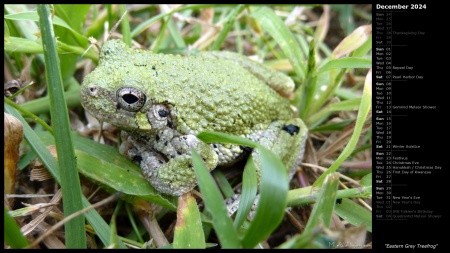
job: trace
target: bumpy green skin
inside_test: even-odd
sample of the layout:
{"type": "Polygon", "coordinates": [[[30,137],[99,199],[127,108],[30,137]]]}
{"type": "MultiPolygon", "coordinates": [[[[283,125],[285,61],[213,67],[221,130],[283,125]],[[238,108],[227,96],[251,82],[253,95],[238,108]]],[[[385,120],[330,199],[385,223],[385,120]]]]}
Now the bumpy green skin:
{"type": "Polygon", "coordinates": [[[196,186],[197,182],[193,171],[190,157],[191,149],[198,150],[210,170],[220,165],[232,164],[246,153],[241,147],[232,145],[205,144],[194,136],[202,131],[208,130],[240,135],[259,142],[276,152],[290,168],[301,160],[307,130],[301,119],[293,119],[293,113],[287,100],[279,95],[269,86],[273,83],[270,79],[277,80],[276,86],[278,90],[282,89],[293,90],[293,81],[283,74],[236,54],[215,52],[186,57],[161,54],[128,48],[120,40],[110,40],[103,45],[100,55],[99,66],[84,79],[80,93],[81,103],[88,112],[101,121],[105,121],[122,129],[122,140],[121,153],[140,163],[144,175],[157,190],[172,195],[180,195],[196,186]],[[286,80],[286,88],[281,88],[280,80],[286,80]],[[233,61],[233,54],[239,60],[233,61]]]}

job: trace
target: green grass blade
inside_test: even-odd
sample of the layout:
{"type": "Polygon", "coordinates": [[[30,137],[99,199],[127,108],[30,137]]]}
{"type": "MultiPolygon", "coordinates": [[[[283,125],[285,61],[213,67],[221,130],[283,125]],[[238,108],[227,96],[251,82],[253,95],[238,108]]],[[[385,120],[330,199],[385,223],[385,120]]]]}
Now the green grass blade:
{"type": "MultiPolygon", "coordinates": [[[[104,245],[110,245],[111,243],[110,236],[111,232],[111,228],[109,226],[96,210],[92,210],[84,214],[85,217],[88,222],[92,227],[104,245]]],[[[82,200],[84,208],[86,208],[90,206],[91,205],[89,201],[83,196],[82,200]]],[[[125,244],[120,240],[119,239],[117,247],[120,248],[126,248],[125,244]]]]}
{"type": "Polygon", "coordinates": [[[232,187],[228,181],[224,174],[221,170],[214,170],[213,169],[212,174],[220,189],[222,193],[225,198],[229,198],[233,196],[235,194],[232,187]]]}
{"type": "Polygon", "coordinates": [[[241,198],[239,204],[239,209],[238,209],[234,223],[235,228],[237,229],[243,224],[246,219],[249,212],[250,211],[256,196],[257,190],[257,175],[255,165],[252,157],[249,157],[245,166],[243,174],[242,185],[242,191],[241,198]]]}
{"type": "MultiPolygon", "coordinates": [[[[170,34],[170,39],[172,39],[173,43],[174,43],[176,48],[186,48],[186,44],[185,43],[182,35],[181,35],[179,30],[174,21],[170,16],[169,18],[167,28],[170,34]]],[[[159,7],[160,11],[166,13],[170,12],[171,11],[170,7],[166,4],[160,4],[159,7]]]]}
{"type": "Polygon", "coordinates": [[[19,226],[17,224],[13,218],[8,214],[8,210],[4,206],[4,242],[12,248],[25,248],[29,244],[27,240],[20,230],[19,226]]]}
{"type": "Polygon", "coordinates": [[[360,184],[364,186],[372,186],[372,173],[370,173],[366,175],[360,180],[360,184]]]}
{"type": "Polygon", "coordinates": [[[207,143],[227,143],[246,146],[252,148],[257,148],[259,144],[256,143],[248,139],[234,135],[217,132],[207,131],[203,131],[197,135],[197,139],[198,138],[207,143]]]}
{"type": "MultiPolygon", "coordinates": [[[[314,204],[318,198],[318,192],[310,186],[308,187],[301,188],[290,190],[288,193],[288,206],[290,207],[314,204]]],[[[362,186],[364,187],[346,189],[342,190],[338,190],[336,196],[337,199],[348,198],[372,198],[372,186],[362,186]]]]}
{"type": "Polygon", "coordinates": [[[312,115],[306,120],[306,124],[309,126],[313,125],[323,117],[328,114],[332,112],[339,111],[350,111],[358,109],[359,106],[361,101],[361,98],[356,98],[330,104],[323,108],[319,111],[316,113],[312,115]]]}
{"type": "Polygon", "coordinates": [[[121,15],[125,15],[122,20],[120,26],[121,24],[121,32],[123,37],[122,41],[123,40],[128,47],[130,47],[132,46],[131,42],[132,38],[131,39],[130,25],[128,17],[127,9],[125,4],[121,4],[120,7],[120,11],[121,15]]]}
{"type": "Polygon", "coordinates": [[[337,88],[335,91],[335,95],[343,100],[353,99],[356,98],[361,98],[361,94],[356,93],[356,92],[351,89],[347,88],[337,88]]]}
{"type": "Polygon", "coordinates": [[[220,50],[220,49],[228,34],[232,27],[234,26],[237,15],[239,15],[246,6],[242,4],[241,4],[232,9],[230,13],[226,18],[223,23],[225,24],[222,30],[217,39],[216,39],[211,47],[211,50],[215,51],[216,50],[220,50]]]}
{"type": "Polygon", "coordinates": [[[324,125],[321,125],[317,127],[313,128],[309,128],[309,131],[312,132],[317,132],[336,131],[340,131],[344,129],[344,127],[345,127],[351,123],[354,122],[354,119],[347,119],[349,120],[344,120],[336,123],[332,123],[324,125]]]}
{"type": "MultiPolygon", "coordinates": [[[[43,54],[43,49],[42,45],[39,41],[22,38],[16,37],[10,37],[8,41],[5,41],[4,48],[5,52],[11,53],[14,52],[34,54],[43,54]]],[[[59,41],[57,43],[58,49],[58,53],[65,53],[74,54],[85,57],[91,59],[95,62],[99,61],[98,60],[98,53],[96,53],[91,49],[85,53],[86,49],[76,46],[72,46],[59,41]]]]}
{"type": "Polygon", "coordinates": [[[199,248],[203,249],[206,247],[204,235],[200,215],[196,201],[194,197],[190,194],[183,194],[179,199],[177,215],[177,222],[175,226],[173,248],[199,248]]]}
{"type": "MultiPolygon", "coordinates": [[[[49,98],[47,95],[46,97],[42,97],[37,99],[26,102],[20,105],[20,107],[26,111],[27,111],[36,115],[38,115],[44,113],[48,113],[50,109],[49,104],[49,98]]],[[[72,91],[65,92],[66,101],[67,103],[67,107],[71,107],[76,106],[80,104],[79,95],[79,90],[70,90],[72,91]]]]}
{"type": "Polygon", "coordinates": [[[347,221],[356,226],[364,225],[367,231],[372,232],[372,212],[371,212],[359,205],[352,201],[348,199],[343,199],[341,203],[336,205],[335,212],[342,218],[347,221]]]}
{"type": "Polygon", "coordinates": [[[42,45],[37,41],[24,38],[10,36],[8,40],[4,42],[4,51],[8,53],[16,52],[27,53],[33,54],[42,53],[43,51],[42,45]]]}
{"type": "Polygon", "coordinates": [[[237,233],[230,218],[227,213],[227,209],[219,190],[211,175],[205,166],[200,156],[194,151],[192,153],[195,172],[198,180],[198,184],[204,199],[206,209],[208,210],[212,217],[213,222],[213,226],[221,244],[222,248],[242,248],[241,244],[238,238],[237,233]]]}
{"type": "Polygon", "coordinates": [[[326,228],[330,226],[331,219],[335,206],[337,192],[339,180],[339,176],[336,172],[336,174],[330,174],[321,189],[317,197],[317,201],[314,207],[306,225],[303,233],[307,234],[312,232],[319,224],[323,224],[326,228]]]}
{"type": "MultiPolygon", "coordinates": [[[[335,208],[335,205],[339,180],[339,175],[336,173],[328,176],[323,186],[313,199],[317,199],[310,216],[303,232],[290,240],[280,245],[280,248],[325,248],[328,246],[323,244],[323,237],[320,232],[321,230],[316,229],[321,226],[329,227],[332,215],[335,208]]],[[[311,191],[310,186],[306,189],[298,189],[306,193],[311,191]]]]}
{"type": "Polygon", "coordinates": [[[332,54],[332,58],[340,58],[343,56],[352,52],[364,44],[367,40],[371,39],[372,31],[372,25],[364,25],[357,28],[350,34],[340,42],[338,46],[334,49],[332,54]]]}
{"type": "MultiPolygon", "coordinates": [[[[59,62],[56,47],[56,43],[52,26],[50,9],[48,5],[38,5],[37,7],[39,18],[39,22],[44,49],[44,53],[46,77],[49,86],[48,90],[50,99],[52,124],[54,127],[55,141],[57,150],[59,167],[61,178],[61,185],[63,196],[63,205],[65,217],[82,209],[82,196],[80,183],[78,175],[70,130],[70,126],[64,94],[59,62]]],[[[65,224],[66,244],[66,248],[86,248],[86,233],[84,224],[85,222],[84,216],[79,216],[65,224]]]]}
{"type": "Polygon", "coordinates": [[[81,4],[70,5],[64,4],[53,4],[55,17],[60,17],[63,22],[65,22],[65,26],[54,26],[54,31],[55,35],[58,39],[58,51],[62,45],[66,47],[79,48],[79,54],[70,53],[59,54],[61,74],[66,87],[66,81],[73,77],[75,72],[78,59],[78,55],[83,54],[83,53],[88,46],[88,38],[81,35],[89,6],[81,4]],[[72,29],[67,29],[66,27],[70,27],[72,29]]]}
{"type": "Polygon", "coordinates": [[[176,48],[186,48],[186,44],[178,28],[175,23],[172,19],[170,19],[168,25],[168,29],[170,33],[172,39],[174,43],[176,48]]]}
{"type": "Polygon", "coordinates": [[[10,36],[10,34],[8,26],[5,20],[4,22],[4,42],[8,41],[10,36]]]}
{"type": "Polygon", "coordinates": [[[242,137],[219,133],[205,131],[199,134],[197,137],[208,143],[215,142],[229,143],[251,147],[258,149],[261,169],[260,200],[254,218],[250,224],[248,229],[245,234],[241,244],[246,248],[252,248],[273,232],[281,221],[283,217],[286,205],[288,186],[288,178],[284,165],[276,155],[260,145],[252,141],[242,137]],[[270,220],[270,222],[265,221],[270,220]]]}
{"type": "Polygon", "coordinates": [[[371,68],[366,77],[362,98],[355,126],[354,131],[347,145],[339,156],[334,163],[330,166],[328,170],[321,175],[315,182],[313,185],[316,187],[320,187],[328,174],[334,173],[338,169],[340,164],[349,156],[350,156],[354,149],[357,143],[368,114],[370,110],[372,102],[372,73],[371,68]]]}
{"type": "Polygon", "coordinates": [[[348,57],[344,58],[336,59],[329,61],[321,67],[319,69],[316,74],[331,70],[331,69],[350,68],[371,68],[372,64],[372,60],[370,59],[358,57],[348,57]]]}
{"type": "Polygon", "coordinates": [[[163,17],[172,15],[175,12],[181,12],[185,10],[192,9],[199,9],[203,8],[214,7],[218,5],[216,4],[194,4],[192,5],[188,5],[177,8],[172,9],[170,12],[166,13],[161,13],[157,15],[156,15],[140,24],[135,28],[131,31],[131,36],[132,38],[136,36],[142,32],[146,29],[151,25],[163,17]]]}
{"type": "Polygon", "coordinates": [[[287,203],[288,179],[285,167],[278,156],[263,147],[258,147],[259,157],[261,160],[261,170],[260,197],[254,218],[250,224],[248,229],[246,232],[242,241],[244,248],[253,248],[260,242],[265,239],[275,230],[282,220],[287,203]]]}
{"type": "MultiPolygon", "coordinates": [[[[81,44],[79,45],[87,45],[88,41],[88,39],[73,29],[62,19],[57,16],[53,16],[52,23],[55,25],[63,27],[67,29],[73,33],[73,34],[81,44]]],[[[39,20],[38,13],[33,11],[34,12],[25,12],[13,14],[5,15],[4,18],[5,19],[20,21],[37,21],[39,20]]]]}
{"type": "Polygon", "coordinates": [[[305,78],[306,68],[306,64],[302,62],[304,58],[300,49],[299,45],[292,34],[283,22],[270,8],[266,7],[262,7],[250,15],[261,24],[265,32],[266,31],[272,36],[282,49],[285,54],[286,58],[288,58],[295,72],[300,80],[302,80],[305,78]]]}

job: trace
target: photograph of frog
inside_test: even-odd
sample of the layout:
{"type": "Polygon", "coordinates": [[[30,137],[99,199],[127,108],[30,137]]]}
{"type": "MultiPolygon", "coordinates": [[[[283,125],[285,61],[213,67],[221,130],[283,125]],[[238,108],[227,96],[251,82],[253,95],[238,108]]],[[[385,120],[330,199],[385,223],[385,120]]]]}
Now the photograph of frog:
{"type": "Polygon", "coordinates": [[[371,204],[371,93],[366,91],[371,88],[371,5],[232,5],[205,4],[189,5],[6,5],[5,10],[5,82],[14,80],[20,87],[5,86],[5,111],[23,123],[25,140],[13,146],[18,158],[5,160],[13,173],[5,174],[5,182],[14,186],[5,191],[6,196],[36,195],[27,199],[29,206],[11,196],[5,206],[8,231],[5,242],[8,248],[365,248],[371,248],[372,233],[371,204]],[[358,210],[348,217],[348,210],[358,210]]]}

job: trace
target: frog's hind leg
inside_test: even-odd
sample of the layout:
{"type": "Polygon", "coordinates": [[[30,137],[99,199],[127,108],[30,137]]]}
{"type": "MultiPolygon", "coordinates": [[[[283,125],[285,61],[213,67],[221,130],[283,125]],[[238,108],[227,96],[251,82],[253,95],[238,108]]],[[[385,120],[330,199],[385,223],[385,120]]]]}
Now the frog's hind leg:
{"type": "MultiPolygon", "coordinates": [[[[285,121],[273,121],[267,130],[262,131],[258,131],[246,137],[259,143],[280,157],[286,168],[290,180],[295,175],[296,170],[303,158],[308,131],[307,127],[301,119],[297,118],[285,121]]],[[[237,209],[240,201],[240,195],[237,194],[230,199],[225,200],[230,217],[237,209]]],[[[254,149],[252,155],[255,163],[258,177],[258,186],[262,172],[261,167],[260,154],[254,149]]],[[[254,216],[259,199],[259,195],[257,195],[248,217],[250,220],[254,216]]]]}
{"type": "MultiPolygon", "coordinates": [[[[289,178],[293,178],[292,177],[303,158],[305,146],[305,142],[307,138],[308,130],[306,126],[302,120],[298,118],[294,118],[286,121],[273,121],[267,130],[257,132],[252,135],[250,139],[254,140],[261,144],[265,147],[270,150],[278,156],[284,164],[288,173],[289,178]]],[[[258,167],[259,159],[259,154],[254,150],[255,161],[258,167]]]]}
{"type": "Polygon", "coordinates": [[[202,54],[204,57],[220,59],[224,60],[228,60],[232,62],[231,64],[237,64],[244,68],[264,83],[285,97],[289,97],[293,92],[295,88],[295,84],[291,78],[283,73],[271,68],[271,67],[255,61],[243,55],[237,53],[225,51],[212,51],[210,52],[203,52],[202,54]]]}

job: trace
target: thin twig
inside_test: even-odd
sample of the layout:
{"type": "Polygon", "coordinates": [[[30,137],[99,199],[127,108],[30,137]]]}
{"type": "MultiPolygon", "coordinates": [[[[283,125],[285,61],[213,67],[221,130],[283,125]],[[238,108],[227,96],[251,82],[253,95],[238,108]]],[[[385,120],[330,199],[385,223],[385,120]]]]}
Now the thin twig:
{"type": "Polygon", "coordinates": [[[119,198],[121,194],[121,192],[119,192],[107,198],[90,206],[79,211],[68,216],[64,219],[57,223],[48,230],[27,247],[28,248],[32,248],[36,246],[46,237],[51,234],[56,230],[71,220],[98,207],[99,207],[119,198]]]}

